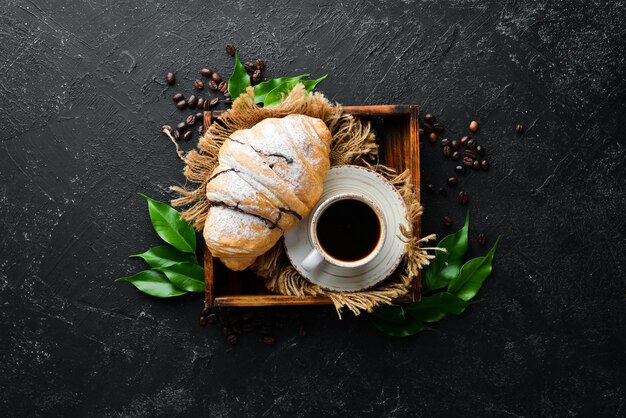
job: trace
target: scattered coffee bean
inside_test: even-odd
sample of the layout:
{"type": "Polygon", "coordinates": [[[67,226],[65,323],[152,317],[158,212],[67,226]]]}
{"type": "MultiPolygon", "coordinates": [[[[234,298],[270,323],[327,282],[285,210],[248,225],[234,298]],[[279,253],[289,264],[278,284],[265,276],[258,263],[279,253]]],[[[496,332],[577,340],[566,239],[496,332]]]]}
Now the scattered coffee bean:
{"type": "Polygon", "coordinates": [[[465,191],[460,191],[458,197],[458,202],[463,206],[467,205],[469,201],[469,194],[465,191]]]}
{"type": "Polygon", "coordinates": [[[224,97],[226,98],[230,98],[231,96],[228,90],[224,92],[224,97]]]}
{"type": "Polygon", "coordinates": [[[257,69],[255,64],[250,62],[246,62],[244,65],[244,67],[248,72],[252,73],[257,69]]]}
{"type": "Polygon", "coordinates": [[[426,187],[426,191],[430,193],[434,193],[435,191],[435,187],[432,183],[428,183],[426,187]]]}
{"type": "Polygon", "coordinates": [[[447,197],[448,195],[448,193],[446,189],[442,187],[440,187],[438,191],[440,192],[438,193],[444,197],[447,197]]]}
{"type": "Polygon", "coordinates": [[[256,67],[259,71],[263,71],[265,67],[265,62],[263,60],[259,59],[257,59],[255,63],[256,67]]]}
{"type": "Polygon", "coordinates": [[[203,68],[200,70],[200,74],[204,77],[210,78],[211,77],[213,73],[212,69],[208,68],[203,68]]]}
{"type": "Polygon", "coordinates": [[[444,146],[442,150],[444,156],[446,157],[450,157],[452,153],[451,147],[449,146],[444,146]]]}
{"type": "Polygon", "coordinates": [[[428,134],[434,132],[433,126],[432,125],[428,123],[424,123],[423,126],[423,130],[428,134]]]}
{"type": "Polygon", "coordinates": [[[438,133],[440,133],[444,132],[445,128],[444,127],[441,123],[435,123],[433,126],[434,131],[438,133]]]}
{"type": "Polygon", "coordinates": [[[220,83],[222,80],[222,78],[220,74],[216,72],[214,72],[211,77],[214,82],[216,83],[220,83]]]}
{"type": "Polygon", "coordinates": [[[202,124],[200,124],[197,129],[197,131],[199,135],[203,135],[205,130],[204,125],[202,124]]]}
{"type": "Polygon", "coordinates": [[[180,132],[184,131],[186,128],[187,127],[186,122],[185,123],[184,121],[177,124],[176,129],[180,132]]]}
{"type": "Polygon", "coordinates": [[[192,132],[190,131],[185,131],[183,135],[183,139],[186,141],[188,141],[190,140],[192,136],[192,132]]]}
{"type": "Polygon", "coordinates": [[[257,70],[254,71],[251,77],[251,81],[254,83],[258,83],[260,81],[261,77],[261,71],[257,69],[257,70]]]}
{"type": "Polygon", "coordinates": [[[484,147],[480,145],[477,145],[476,147],[476,151],[479,155],[484,156],[486,153],[486,151],[484,147]]]}
{"type": "Polygon", "coordinates": [[[173,131],[173,130],[172,126],[168,125],[163,125],[162,127],[162,131],[164,132],[168,131],[167,132],[171,134],[173,131]]]}
{"type": "Polygon", "coordinates": [[[447,215],[443,217],[442,220],[444,226],[449,228],[450,227],[453,225],[453,219],[448,215],[447,215]]]}
{"type": "Polygon", "coordinates": [[[472,138],[468,140],[466,146],[467,148],[473,150],[477,145],[477,141],[473,138],[472,138]]]}
{"type": "Polygon", "coordinates": [[[433,114],[429,113],[427,113],[424,117],[425,122],[432,124],[436,123],[436,118],[433,114]]]}
{"type": "Polygon", "coordinates": [[[435,132],[431,132],[428,137],[430,143],[432,143],[436,142],[438,137],[436,133],[435,132]]]}
{"type": "Polygon", "coordinates": [[[186,125],[191,127],[191,126],[195,125],[196,121],[196,119],[195,115],[190,115],[186,118],[185,123],[188,124],[186,125]]]}
{"type": "Polygon", "coordinates": [[[487,171],[489,170],[489,164],[487,160],[482,160],[481,162],[481,166],[482,170],[487,171]]]}
{"type": "Polygon", "coordinates": [[[206,317],[203,315],[201,315],[199,321],[199,323],[201,327],[205,327],[206,325],[206,317]]]}
{"type": "Polygon", "coordinates": [[[225,81],[221,81],[218,86],[218,90],[223,93],[227,91],[227,83],[225,81]]]}
{"type": "Polygon", "coordinates": [[[521,136],[524,132],[524,127],[521,123],[516,125],[516,133],[521,136]]]}
{"type": "Polygon", "coordinates": [[[472,168],[475,170],[480,170],[481,168],[481,164],[478,160],[474,160],[473,163],[472,168]]]}
{"type": "Polygon", "coordinates": [[[172,100],[176,103],[184,99],[184,95],[181,93],[177,93],[172,96],[172,100]]]}
{"type": "Polygon", "coordinates": [[[235,46],[231,44],[227,44],[225,47],[226,53],[231,56],[234,56],[236,52],[236,50],[235,46]]]}
{"type": "Polygon", "coordinates": [[[469,130],[470,132],[475,133],[478,131],[479,127],[479,125],[477,121],[474,120],[470,122],[469,126],[469,130]]]}
{"type": "Polygon", "coordinates": [[[206,316],[207,322],[207,323],[212,324],[216,323],[217,321],[217,315],[214,313],[210,313],[210,314],[206,316]]]}
{"type": "Polygon", "coordinates": [[[191,108],[194,108],[197,104],[198,100],[196,96],[195,95],[191,95],[187,100],[187,106],[191,108]]]}
{"type": "Polygon", "coordinates": [[[211,99],[209,103],[211,107],[212,107],[218,104],[219,102],[219,98],[215,97],[216,98],[211,99]]]}
{"type": "Polygon", "coordinates": [[[205,99],[201,97],[198,98],[197,107],[200,109],[202,109],[204,105],[205,99]]]}
{"type": "Polygon", "coordinates": [[[178,141],[180,138],[180,134],[178,130],[174,130],[172,134],[173,138],[178,141]]]}
{"type": "Polygon", "coordinates": [[[448,138],[445,138],[441,140],[441,146],[443,147],[448,146],[452,143],[451,142],[448,138]]]}
{"type": "Polygon", "coordinates": [[[462,161],[464,166],[471,167],[473,164],[474,160],[470,157],[464,157],[462,161]]]}
{"type": "Polygon", "coordinates": [[[262,340],[263,344],[267,345],[272,346],[275,344],[275,338],[270,336],[266,336],[262,338],[262,340]]]}
{"type": "Polygon", "coordinates": [[[461,156],[460,152],[458,151],[454,151],[451,156],[452,159],[454,160],[458,160],[461,156]]]}
{"type": "Polygon", "coordinates": [[[174,73],[170,72],[168,72],[166,76],[166,83],[169,85],[174,85],[176,80],[175,77],[174,73]]]}
{"type": "Polygon", "coordinates": [[[447,179],[447,184],[450,186],[456,186],[458,183],[458,179],[456,177],[452,176],[447,179]]]}
{"type": "Polygon", "coordinates": [[[452,140],[451,142],[451,146],[453,150],[458,150],[460,147],[460,142],[457,140],[452,140]]]}
{"type": "Polygon", "coordinates": [[[424,132],[423,128],[419,128],[418,130],[419,136],[420,138],[424,136],[425,132],[424,132]]]}
{"type": "Polygon", "coordinates": [[[226,339],[229,345],[233,345],[237,344],[238,340],[238,337],[235,335],[229,335],[226,339]]]}
{"type": "Polygon", "coordinates": [[[486,243],[486,237],[484,233],[479,233],[478,236],[478,241],[479,245],[484,246],[486,243]]]}
{"type": "Polygon", "coordinates": [[[464,156],[474,159],[476,159],[476,154],[473,150],[469,149],[468,149],[464,151],[464,156]]]}
{"type": "Polygon", "coordinates": [[[462,165],[458,165],[455,167],[455,171],[459,174],[465,174],[466,172],[466,170],[464,166],[462,165]]]}
{"type": "Polygon", "coordinates": [[[307,331],[305,326],[302,324],[300,324],[298,333],[300,337],[305,337],[307,335],[307,331]]]}
{"type": "Polygon", "coordinates": [[[469,137],[468,136],[464,136],[460,139],[460,143],[462,146],[466,146],[469,139],[469,137]]]}
{"type": "Polygon", "coordinates": [[[187,106],[187,102],[184,100],[180,100],[180,101],[176,103],[176,105],[177,109],[182,110],[184,110],[187,106]]]}
{"type": "Polygon", "coordinates": [[[203,120],[204,116],[203,112],[197,112],[195,115],[196,119],[199,121],[203,120]]]}
{"type": "Polygon", "coordinates": [[[204,87],[204,83],[200,80],[195,80],[194,83],[194,87],[199,90],[202,90],[204,87]]]}
{"type": "Polygon", "coordinates": [[[227,327],[223,327],[223,334],[224,336],[228,336],[232,335],[232,333],[231,329],[227,327]]]}

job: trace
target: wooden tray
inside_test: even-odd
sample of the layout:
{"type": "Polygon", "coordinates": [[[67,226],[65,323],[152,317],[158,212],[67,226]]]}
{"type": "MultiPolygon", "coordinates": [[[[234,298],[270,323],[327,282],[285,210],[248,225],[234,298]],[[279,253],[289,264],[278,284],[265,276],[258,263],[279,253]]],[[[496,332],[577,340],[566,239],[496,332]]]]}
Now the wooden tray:
{"type": "MultiPolygon", "coordinates": [[[[379,105],[377,106],[345,106],[343,110],[357,117],[371,121],[381,149],[381,162],[401,172],[408,168],[412,174],[417,197],[420,198],[420,159],[419,136],[419,105],[379,105]]],[[[222,307],[309,305],[331,304],[330,299],[323,297],[296,297],[270,293],[253,273],[249,271],[235,272],[228,269],[205,249],[204,263],[205,267],[205,308],[222,307]]],[[[414,281],[412,289],[403,300],[414,301],[420,299],[421,277],[418,276],[414,281]]],[[[206,111],[204,115],[205,130],[223,111],[206,111]]],[[[420,235],[420,221],[413,225],[417,235],[420,235]]]]}

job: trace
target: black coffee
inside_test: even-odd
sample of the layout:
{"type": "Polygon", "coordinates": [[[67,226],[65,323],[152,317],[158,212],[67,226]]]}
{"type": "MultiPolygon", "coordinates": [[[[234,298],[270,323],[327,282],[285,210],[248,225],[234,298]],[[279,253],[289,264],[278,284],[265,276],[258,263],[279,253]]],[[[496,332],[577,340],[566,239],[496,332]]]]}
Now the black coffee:
{"type": "Polygon", "coordinates": [[[362,259],[371,253],[375,248],[380,239],[381,227],[378,217],[371,207],[359,200],[345,199],[333,203],[320,215],[317,225],[317,234],[319,243],[326,253],[339,260],[346,261],[354,261],[362,259]]]}

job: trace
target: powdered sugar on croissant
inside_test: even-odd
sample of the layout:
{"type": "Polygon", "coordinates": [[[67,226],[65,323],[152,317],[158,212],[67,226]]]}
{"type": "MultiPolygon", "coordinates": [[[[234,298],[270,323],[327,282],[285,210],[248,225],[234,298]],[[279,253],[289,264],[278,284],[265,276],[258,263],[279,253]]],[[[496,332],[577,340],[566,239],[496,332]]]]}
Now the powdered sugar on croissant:
{"type": "Polygon", "coordinates": [[[204,239],[213,256],[219,257],[226,266],[234,270],[243,270],[252,264],[258,256],[270,249],[282,235],[284,231],[294,226],[297,221],[307,216],[322,193],[323,181],[330,166],[329,157],[331,134],[322,120],[302,115],[290,115],[283,118],[271,118],[263,120],[251,128],[234,132],[222,146],[219,153],[219,164],[214,170],[207,184],[207,196],[210,206],[204,229],[204,239]]]}

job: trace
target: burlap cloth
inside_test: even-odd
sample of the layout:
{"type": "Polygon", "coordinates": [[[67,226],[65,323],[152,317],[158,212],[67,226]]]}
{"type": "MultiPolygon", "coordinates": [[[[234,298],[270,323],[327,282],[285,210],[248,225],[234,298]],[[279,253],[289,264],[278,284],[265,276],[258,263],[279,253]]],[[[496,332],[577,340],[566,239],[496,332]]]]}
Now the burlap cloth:
{"type": "MultiPolygon", "coordinates": [[[[198,231],[202,231],[209,208],[206,196],[206,183],[218,161],[219,148],[230,135],[237,130],[250,128],[263,119],[291,114],[302,114],[321,119],[325,122],[332,134],[330,158],[331,166],[351,164],[365,166],[382,174],[396,187],[406,203],[408,224],[412,226],[418,222],[422,209],[413,189],[410,171],[397,174],[392,169],[376,163],[379,149],[368,123],[344,113],[340,105],[333,105],[320,93],[308,93],[300,83],[290,93],[281,104],[265,108],[257,106],[254,102],[254,93],[252,88],[235,100],[231,109],[218,118],[199,140],[198,151],[193,150],[186,156],[184,174],[188,181],[196,184],[195,188],[170,187],[182,196],[172,201],[173,206],[188,206],[182,213],[182,217],[193,224],[198,231]]],[[[432,257],[421,244],[433,238],[432,236],[422,238],[414,236],[412,228],[401,231],[407,247],[400,265],[390,277],[373,288],[357,292],[336,292],[323,289],[302,277],[291,265],[285,253],[282,239],[250,267],[270,291],[293,296],[325,296],[330,298],[340,316],[344,306],[357,315],[363,310],[369,311],[382,304],[390,304],[396,298],[406,294],[421,268],[429,263],[432,257]]]]}

